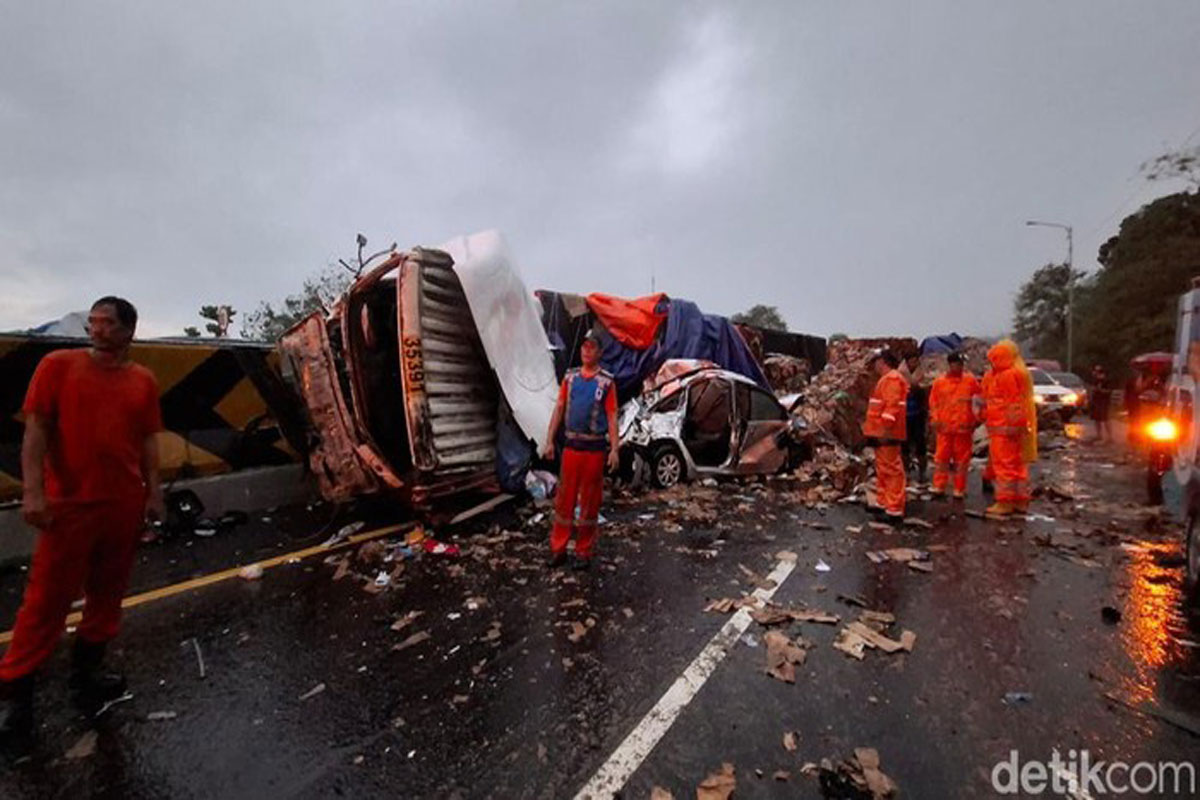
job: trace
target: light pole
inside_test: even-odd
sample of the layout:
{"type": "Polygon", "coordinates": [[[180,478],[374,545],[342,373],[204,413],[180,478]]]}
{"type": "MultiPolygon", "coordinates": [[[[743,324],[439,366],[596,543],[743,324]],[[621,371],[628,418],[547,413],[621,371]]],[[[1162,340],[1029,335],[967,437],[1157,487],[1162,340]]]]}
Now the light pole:
{"type": "Polygon", "coordinates": [[[1024,223],[1028,226],[1040,226],[1060,229],[1066,231],[1067,243],[1067,255],[1068,277],[1067,290],[1068,294],[1067,303],[1067,361],[1066,368],[1069,373],[1073,370],[1073,287],[1074,283],[1073,268],[1073,230],[1072,226],[1060,223],[1030,220],[1024,223]]]}

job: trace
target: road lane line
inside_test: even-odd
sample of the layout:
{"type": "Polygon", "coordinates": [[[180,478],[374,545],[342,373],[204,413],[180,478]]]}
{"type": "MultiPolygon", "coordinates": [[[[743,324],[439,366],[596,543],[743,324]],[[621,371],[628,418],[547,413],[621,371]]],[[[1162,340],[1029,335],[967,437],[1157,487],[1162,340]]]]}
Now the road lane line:
{"type": "MultiPolygon", "coordinates": [[[[322,544],[263,560],[249,563],[179,583],[127,597],[122,602],[122,608],[127,609],[221,582],[238,576],[245,567],[257,565],[264,570],[295,560],[303,559],[317,554],[332,553],[365,542],[415,527],[419,523],[407,522],[353,535],[342,542],[329,546],[322,544]]],[[[66,619],[66,626],[77,625],[82,619],[81,612],[72,612],[66,619]]],[[[12,640],[13,631],[0,632],[0,645],[8,644],[12,640]]]]}
{"type": "MultiPolygon", "coordinates": [[[[575,796],[575,800],[602,800],[616,796],[673,724],[685,707],[689,704],[751,623],[750,610],[742,607],[720,629],[579,792],[575,796]]],[[[759,588],[751,595],[763,602],[770,600],[796,566],[795,560],[780,560],[766,579],[775,583],[770,589],[759,588]]]]}

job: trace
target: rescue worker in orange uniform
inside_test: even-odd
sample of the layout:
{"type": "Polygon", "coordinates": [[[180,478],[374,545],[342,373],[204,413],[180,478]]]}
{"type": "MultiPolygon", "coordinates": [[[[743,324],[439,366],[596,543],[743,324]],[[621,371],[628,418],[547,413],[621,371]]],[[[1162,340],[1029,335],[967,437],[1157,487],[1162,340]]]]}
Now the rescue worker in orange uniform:
{"type": "Polygon", "coordinates": [[[965,498],[972,447],[972,434],[978,422],[974,404],[981,391],[980,384],[973,374],[965,371],[962,354],[953,351],[947,356],[948,372],[934,380],[930,395],[931,420],[937,437],[932,493],[945,496],[950,478],[952,462],[954,466],[954,498],[965,498]]]}
{"type": "Polygon", "coordinates": [[[906,480],[901,448],[907,438],[906,423],[906,403],[909,386],[908,382],[898,370],[899,360],[894,353],[884,350],[877,353],[872,363],[879,378],[869,402],[863,433],[874,444],[876,467],[878,501],[886,515],[893,520],[903,520],[906,498],[906,480]]]}
{"type": "Polygon", "coordinates": [[[1035,423],[1032,410],[1032,386],[1030,376],[1023,366],[1017,346],[1011,340],[1002,340],[987,352],[992,369],[983,379],[984,420],[988,428],[990,457],[995,476],[995,503],[987,508],[988,516],[1001,518],[1017,512],[1024,514],[1030,501],[1029,473],[1027,453],[1035,423]]]}
{"type": "Polygon", "coordinates": [[[551,554],[549,564],[553,568],[563,565],[567,558],[566,548],[573,528],[576,533],[575,560],[572,568],[582,570],[590,567],[603,488],[605,462],[612,471],[619,465],[619,442],[617,428],[616,386],[612,375],[599,367],[600,343],[597,335],[589,329],[581,347],[581,368],[569,371],[564,378],[547,435],[547,443],[542,455],[548,460],[554,459],[556,439],[560,425],[565,425],[565,443],[555,504],[555,519],[550,542],[551,554]],[[578,505],[579,517],[574,516],[578,505]]]}

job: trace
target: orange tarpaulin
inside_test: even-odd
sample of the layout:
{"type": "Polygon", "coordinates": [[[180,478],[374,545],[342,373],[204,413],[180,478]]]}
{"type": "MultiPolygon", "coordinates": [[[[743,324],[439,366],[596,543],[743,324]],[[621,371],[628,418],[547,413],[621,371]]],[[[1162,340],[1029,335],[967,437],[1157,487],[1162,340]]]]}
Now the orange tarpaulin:
{"type": "Polygon", "coordinates": [[[660,326],[667,316],[666,310],[660,312],[655,309],[666,300],[665,292],[633,299],[622,298],[600,293],[592,293],[587,296],[587,302],[590,309],[607,331],[618,341],[628,347],[639,350],[646,350],[654,343],[660,326]]]}

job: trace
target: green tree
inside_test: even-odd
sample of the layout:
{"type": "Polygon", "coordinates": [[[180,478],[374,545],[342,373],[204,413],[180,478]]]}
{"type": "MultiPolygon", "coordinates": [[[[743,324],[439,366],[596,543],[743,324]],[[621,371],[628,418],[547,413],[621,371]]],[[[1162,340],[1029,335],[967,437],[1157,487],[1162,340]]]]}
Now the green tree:
{"type": "Polygon", "coordinates": [[[776,306],[757,304],[746,311],[734,314],[730,319],[735,323],[755,326],[760,328],[784,331],[788,330],[787,324],[776,306]]]}
{"type": "Polygon", "coordinates": [[[249,339],[274,342],[299,321],[316,312],[327,313],[355,277],[349,272],[334,265],[329,265],[323,270],[305,279],[300,292],[286,297],[277,305],[263,300],[255,309],[248,313],[243,321],[241,331],[242,336],[249,339]]]}
{"type": "MultiPolygon", "coordinates": [[[[1048,264],[1035,271],[1033,275],[1020,289],[1014,302],[1014,334],[1026,355],[1035,358],[1054,359],[1066,363],[1067,318],[1070,272],[1067,264],[1048,264]]],[[[1076,270],[1073,276],[1077,284],[1085,274],[1076,270]]]]}
{"type": "Polygon", "coordinates": [[[1124,372],[1130,359],[1140,353],[1157,350],[1172,350],[1178,298],[1190,285],[1191,278],[1200,274],[1200,192],[1182,192],[1157,199],[1122,220],[1118,234],[1100,246],[1098,257],[1100,266],[1077,314],[1077,339],[1076,362],[1082,364],[1103,363],[1112,375],[1124,372]]]}
{"type": "Polygon", "coordinates": [[[1193,188],[1200,189],[1200,144],[1167,152],[1141,165],[1141,171],[1149,181],[1176,179],[1185,181],[1193,188]]]}
{"type": "MultiPolygon", "coordinates": [[[[228,336],[228,331],[237,312],[231,306],[203,305],[198,312],[199,316],[208,321],[204,327],[208,334],[213,337],[219,337],[228,336]],[[221,308],[227,309],[226,325],[223,330],[220,320],[221,308]]],[[[186,326],[183,333],[189,338],[199,338],[202,334],[200,330],[194,326],[186,326]]]]}

